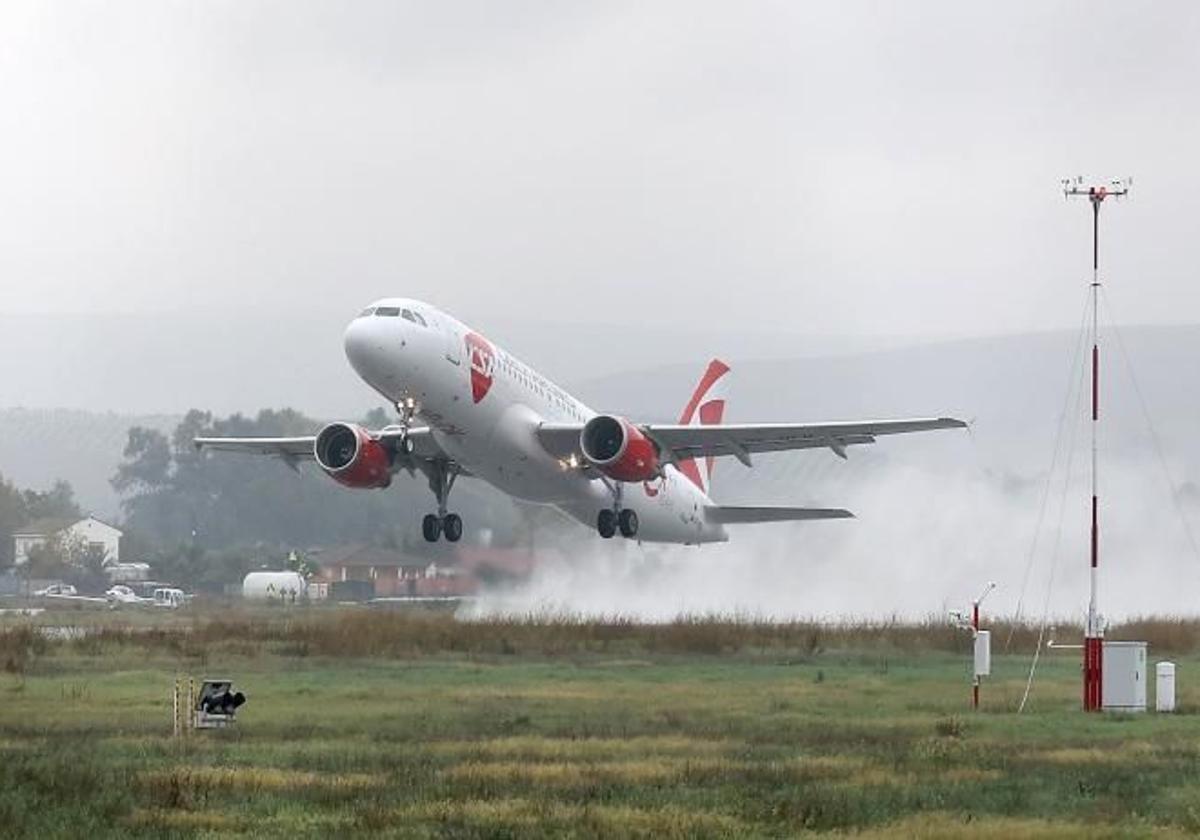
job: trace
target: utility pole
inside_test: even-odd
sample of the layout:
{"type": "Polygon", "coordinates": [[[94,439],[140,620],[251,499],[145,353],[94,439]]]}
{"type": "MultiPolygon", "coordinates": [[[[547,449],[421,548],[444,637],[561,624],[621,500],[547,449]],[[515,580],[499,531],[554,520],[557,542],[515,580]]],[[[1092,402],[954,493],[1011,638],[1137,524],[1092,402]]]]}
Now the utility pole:
{"type": "Polygon", "coordinates": [[[1100,285],[1099,268],[1099,215],[1101,205],[1107,197],[1121,197],[1127,195],[1132,184],[1132,179],[1115,180],[1106,185],[1085,187],[1081,178],[1063,180],[1064,196],[1069,197],[1086,197],[1090,201],[1093,212],[1093,272],[1091,286],[1091,337],[1092,341],[1091,372],[1092,395],[1091,408],[1091,518],[1090,541],[1090,593],[1085,631],[1083,669],[1083,711],[1100,711],[1103,703],[1103,639],[1104,629],[1097,605],[1097,583],[1099,559],[1098,450],[1097,440],[1099,419],[1099,347],[1098,298],[1100,285]]]}

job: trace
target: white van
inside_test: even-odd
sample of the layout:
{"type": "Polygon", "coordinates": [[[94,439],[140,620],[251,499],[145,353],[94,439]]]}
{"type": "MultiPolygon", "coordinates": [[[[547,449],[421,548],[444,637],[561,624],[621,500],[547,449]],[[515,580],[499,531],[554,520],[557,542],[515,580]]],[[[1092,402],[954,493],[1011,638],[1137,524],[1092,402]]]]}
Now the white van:
{"type": "Polygon", "coordinates": [[[181,589],[164,587],[162,588],[156,588],[153,593],[153,602],[156,607],[161,607],[173,609],[186,605],[187,597],[181,589]]]}

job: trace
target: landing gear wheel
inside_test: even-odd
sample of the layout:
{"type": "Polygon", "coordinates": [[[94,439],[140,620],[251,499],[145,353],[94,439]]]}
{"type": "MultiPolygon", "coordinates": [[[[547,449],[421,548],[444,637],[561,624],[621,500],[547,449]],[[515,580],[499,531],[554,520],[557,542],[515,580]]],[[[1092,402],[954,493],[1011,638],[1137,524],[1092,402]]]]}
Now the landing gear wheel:
{"type": "Polygon", "coordinates": [[[622,509],[618,516],[618,522],[621,534],[627,538],[633,538],[637,536],[639,523],[637,513],[631,509],[622,509]]]}
{"type": "Polygon", "coordinates": [[[442,522],[438,517],[432,514],[427,514],[422,521],[422,530],[425,540],[430,543],[437,542],[441,534],[442,528],[442,522]]]}
{"type": "Polygon", "coordinates": [[[597,529],[601,537],[605,539],[611,538],[615,535],[617,526],[617,515],[612,509],[602,509],[599,513],[597,519],[597,529]]]}
{"type": "Polygon", "coordinates": [[[459,541],[463,532],[463,523],[462,518],[457,514],[451,513],[446,515],[442,523],[442,527],[445,537],[448,541],[453,543],[459,541]]]}

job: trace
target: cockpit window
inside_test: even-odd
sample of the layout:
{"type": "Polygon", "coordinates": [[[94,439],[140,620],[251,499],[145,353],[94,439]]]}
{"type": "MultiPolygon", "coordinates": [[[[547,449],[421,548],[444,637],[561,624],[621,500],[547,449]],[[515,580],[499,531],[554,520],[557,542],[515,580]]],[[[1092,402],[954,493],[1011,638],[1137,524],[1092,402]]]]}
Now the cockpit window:
{"type": "Polygon", "coordinates": [[[423,317],[420,312],[413,311],[413,314],[416,321],[418,323],[422,326],[429,326],[423,317]]]}
{"type": "Polygon", "coordinates": [[[375,313],[376,316],[389,317],[396,317],[400,315],[400,307],[391,307],[381,306],[376,308],[375,313]]]}
{"type": "Polygon", "coordinates": [[[375,311],[375,307],[367,307],[360,313],[359,317],[364,317],[372,315],[375,311]]]}
{"type": "Polygon", "coordinates": [[[407,309],[403,309],[401,313],[401,317],[414,323],[425,327],[427,325],[423,317],[416,311],[407,309]]]}

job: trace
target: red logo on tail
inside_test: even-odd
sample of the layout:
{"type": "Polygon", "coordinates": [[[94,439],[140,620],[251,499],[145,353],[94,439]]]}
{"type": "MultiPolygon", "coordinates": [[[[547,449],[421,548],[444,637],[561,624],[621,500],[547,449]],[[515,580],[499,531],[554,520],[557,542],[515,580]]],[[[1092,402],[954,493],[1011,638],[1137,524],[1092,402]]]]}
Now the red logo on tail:
{"type": "Polygon", "coordinates": [[[495,363],[495,351],[489,342],[481,336],[475,333],[468,333],[465,338],[469,362],[472,394],[473,401],[477,404],[487,395],[493,383],[493,375],[495,363]]]}
{"type": "MultiPolygon", "coordinates": [[[[721,425],[725,408],[724,383],[720,381],[731,370],[726,364],[718,359],[713,359],[709,364],[701,380],[684,410],[679,421],[681,425],[721,425]]],[[[711,476],[714,464],[714,458],[708,455],[705,459],[703,472],[697,461],[691,458],[679,461],[679,469],[703,492],[708,493],[708,481],[711,476]]]]}

